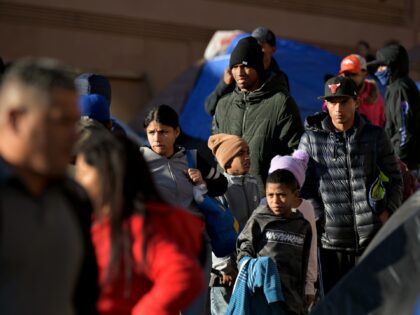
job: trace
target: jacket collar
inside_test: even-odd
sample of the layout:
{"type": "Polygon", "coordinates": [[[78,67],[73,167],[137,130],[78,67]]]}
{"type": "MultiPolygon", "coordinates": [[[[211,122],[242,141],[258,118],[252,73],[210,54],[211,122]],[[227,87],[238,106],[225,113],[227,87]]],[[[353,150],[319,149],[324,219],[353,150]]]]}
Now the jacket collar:
{"type": "Polygon", "coordinates": [[[0,184],[3,184],[13,179],[18,179],[18,177],[11,167],[4,159],[0,157],[0,184]]]}
{"type": "MultiPolygon", "coordinates": [[[[1,156],[0,159],[0,185],[11,184],[15,187],[30,193],[25,184],[22,180],[17,174],[11,165],[5,161],[1,156]]],[[[65,184],[65,179],[68,177],[64,176],[66,177],[54,179],[50,179],[47,183],[46,189],[53,186],[61,186],[65,184]]]]}
{"type": "Polygon", "coordinates": [[[266,77],[266,79],[261,86],[257,89],[251,92],[242,92],[236,85],[234,92],[236,96],[236,100],[241,102],[245,101],[251,104],[258,104],[264,99],[268,98],[277,93],[282,91],[281,87],[282,85],[280,82],[280,77],[276,74],[272,72],[269,72],[266,77]]]}
{"type": "Polygon", "coordinates": [[[224,175],[228,181],[229,186],[230,185],[234,184],[239,185],[245,185],[246,183],[253,182],[257,183],[256,179],[252,176],[248,174],[244,175],[231,175],[225,172],[224,172],[223,176],[224,175]]]}
{"type": "MultiPolygon", "coordinates": [[[[319,112],[311,116],[308,116],[305,122],[305,129],[319,132],[338,133],[335,129],[332,123],[331,118],[327,112],[319,112]]],[[[358,112],[355,113],[355,118],[353,127],[349,129],[346,133],[351,133],[355,131],[357,133],[361,131],[366,123],[360,116],[358,112]]]]}
{"type": "MultiPolygon", "coordinates": [[[[255,213],[258,214],[271,216],[280,220],[284,219],[286,219],[282,217],[274,214],[270,209],[267,204],[259,207],[255,210],[255,213]]],[[[290,217],[286,218],[289,220],[291,220],[300,219],[304,217],[300,211],[292,211],[290,217]]]]}

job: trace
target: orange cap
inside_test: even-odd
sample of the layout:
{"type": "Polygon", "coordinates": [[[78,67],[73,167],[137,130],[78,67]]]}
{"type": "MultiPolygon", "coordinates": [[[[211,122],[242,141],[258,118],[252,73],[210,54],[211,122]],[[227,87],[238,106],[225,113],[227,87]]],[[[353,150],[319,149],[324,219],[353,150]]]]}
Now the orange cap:
{"type": "Polygon", "coordinates": [[[367,70],[367,67],[365,58],[359,55],[355,54],[347,55],[341,62],[339,75],[345,72],[347,72],[355,74],[359,73],[363,70],[367,70]]]}

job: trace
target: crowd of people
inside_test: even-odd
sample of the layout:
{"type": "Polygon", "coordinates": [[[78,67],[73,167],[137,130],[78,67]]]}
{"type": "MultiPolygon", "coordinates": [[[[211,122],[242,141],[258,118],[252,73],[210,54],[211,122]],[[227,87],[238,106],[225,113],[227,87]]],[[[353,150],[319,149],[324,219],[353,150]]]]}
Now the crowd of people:
{"type": "Polygon", "coordinates": [[[85,72],[75,78],[69,68],[52,59],[28,58],[14,62],[1,77],[0,94],[0,314],[106,314],[177,315],[269,314],[306,315],[353,268],[373,237],[405,200],[417,190],[420,169],[420,94],[409,74],[408,53],[401,44],[390,43],[368,58],[356,53],[344,57],[336,75],[325,81],[320,111],[302,120],[288,78],[275,61],[276,38],[272,30],[259,26],[249,37],[242,38],[231,53],[229,65],[215,90],[206,100],[205,109],[213,117],[212,132],[207,144],[219,166],[213,167],[197,150],[180,147],[176,142],[181,133],[177,112],[169,105],[159,104],[147,113],[143,122],[149,145],[140,145],[131,139],[110,113],[111,87],[105,76],[85,72]],[[233,220],[226,228],[235,234],[236,246],[230,248],[221,235],[216,241],[227,249],[223,255],[213,250],[217,231],[209,231],[218,214],[233,220]],[[387,88],[383,98],[377,82],[387,88]]]}

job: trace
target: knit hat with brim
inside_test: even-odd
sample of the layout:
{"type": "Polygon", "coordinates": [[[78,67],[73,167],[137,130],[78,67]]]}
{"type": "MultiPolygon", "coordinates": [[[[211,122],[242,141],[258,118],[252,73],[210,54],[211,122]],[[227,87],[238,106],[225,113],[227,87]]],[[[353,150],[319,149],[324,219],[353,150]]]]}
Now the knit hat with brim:
{"type": "Polygon", "coordinates": [[[217,134],[211,136],[208,141],[208,146],[212,152],[215,156],[220,166],[226,171],[226,164],[234,158],[244,147],[249,147],[246,141],[240,137],[235,135],[225,134],[221,133],[217,134]]]}

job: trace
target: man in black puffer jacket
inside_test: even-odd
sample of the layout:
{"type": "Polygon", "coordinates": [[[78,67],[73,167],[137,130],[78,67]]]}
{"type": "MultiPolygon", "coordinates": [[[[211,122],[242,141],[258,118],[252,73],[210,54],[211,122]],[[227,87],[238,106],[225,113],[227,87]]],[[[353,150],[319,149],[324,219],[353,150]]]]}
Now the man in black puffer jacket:
{"type": "Polygon", "coordinates": [[[240,40],[230,56],[230,67],[237,85],[233,92],[223,97],[218,103],[213,121],[213,134],[222,133],[237,135],[246,140],[249,145],[251,162],[250,174],[256,177],[261,196],[265,193],[265,181],[267,177],[271,159],[276,155],[286,155],[292,153],[293,149],[297,148],[303,129],[299,110],[293,98],[282,90],[279,84],[279,76],[272,74],[268,74],[264,71],[263,58],[263,53],[260,46],[254,37],[247,37],[240,40]]]}
{"type": "Polygon", "coordinates": [[[310,156],[305,182],[301,191],[302,198],[311,200],[319,217],[321,240],[321,260],[325,290],[329,291],[341,277],[347,273],[354,265],[356,257],[360,255],[386,220],[400,206],[402,194],[402,180],[397,160],[391,142],[383,129],[366,122],[356,111],[357,103],[357,95],[355,83],[347,77],[334,77],[325,82],[325,96],[321,97],[327,102],[328,113],[324,112],[309,116],[305,124],[305,132],[301,139],[299,148],[307,152],[310,156]]]}

